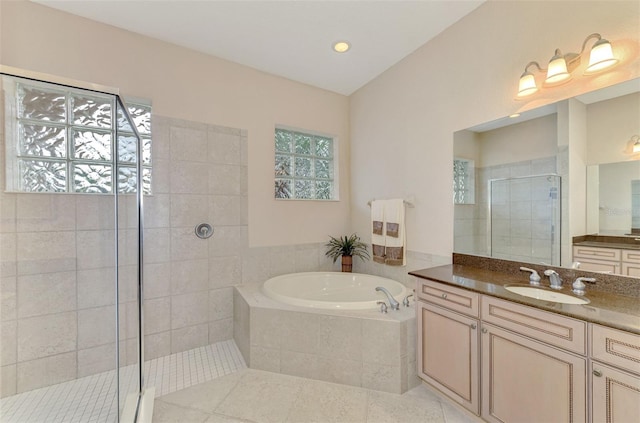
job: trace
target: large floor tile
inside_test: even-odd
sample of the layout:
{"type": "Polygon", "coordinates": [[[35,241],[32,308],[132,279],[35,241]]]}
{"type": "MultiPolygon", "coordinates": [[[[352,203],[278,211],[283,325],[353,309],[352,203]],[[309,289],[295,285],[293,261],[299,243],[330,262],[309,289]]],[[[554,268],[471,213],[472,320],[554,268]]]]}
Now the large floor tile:
{"type": "Polygon", "coordinates": [[[201,411],[164,402],[157,398],[154,403],[153,420],[154,423],[183,423],[187,422],[192,423],[200,423],[205,421],[211,416],[208,414],[201,411]]]}
{"type": "Polygon", "coordinates": [[[411,423],[446,423],[441,404],[437,399],[426,397],[422,395],[398,395],[375,391],[371,391],[369,395],[367,423],[392,423],[396,422],[411,423]]]}
{"type": "Polygon", "coordinates": [[[307,381],[303,385],[290,411],[287,421],[313,423],[348,422],[353,423],[366,421],[367,398],[368,392],[363,389],[330,383],[313,381],[307,381]]]}
{"type": "Polygon", "coordinates": [[[232,374],[215,379],[212,381],[196,385],[161,397],[162,401],[168,403],[200,410],[208,413],[212,413],[228,395],[231,390],[237,385],[242,376],[243,372],[237,372],[232,374]]]}
{"type": "Polygon", "coordinates": [[[259,423],[280,423],[285,421],[294,402],[302,386],[302,379],[284,375],[253,370],[247,370],[242,376],[238,383],[215,411],[219,414],[253,421],[259,423]]]}

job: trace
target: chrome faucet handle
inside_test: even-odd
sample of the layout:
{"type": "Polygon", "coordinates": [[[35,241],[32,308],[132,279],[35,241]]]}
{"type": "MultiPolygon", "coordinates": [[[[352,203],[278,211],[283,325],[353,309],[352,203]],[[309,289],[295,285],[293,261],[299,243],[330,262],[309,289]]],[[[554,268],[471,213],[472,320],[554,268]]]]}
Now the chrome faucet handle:
{"type": "Polygon", "coordinates": [[[544,271],[544,275],[549,277],[550,283],[550,288],[554,289],[559,290],[562,288],[562,281],[559,275],[556,271],[551,269],[548,269],[544,271]]]}
{"type": "Polygon", "coordinates": [[[409,307],[410,305],[410,303],[409,298],[415,296],[412,294],[410,294],[406,296],[403,301],[403,305],[406,307],[409,307]]]}
{"type": "Polygon", "coordinates": [[[531,273],[530,278],[529,276],[530,285],[538,286],[540,283],[541,278],[537,271],[533,269],[525,267],[520,267],[521,272],[522,271],[526,271],[531,273]]]}
{"type": "Polygon", "coordinates": [[[379,304],[380,306],[380,312],[383,313],[387,313],[388,311],[388,309],[387,304],[383,301],[379,301],[375,304],[379,304]]]}
{"type": "Polygon", "coordinates": [[[382,287],[376,287],[375,290],[379,292],[383,292],[386,295],[390,305],[391,309],[395,310],[399,310],[400,304],[391,294],[386,288],[382,287]]]}
{"type": "Polygon", "coordinates": [[[596,279],[595,278],[585,277],[578,277],[574,282],[572,285],[572,291],[577,295],[584,295],[586,286],[583,282],[595,283],[596,279]]]}

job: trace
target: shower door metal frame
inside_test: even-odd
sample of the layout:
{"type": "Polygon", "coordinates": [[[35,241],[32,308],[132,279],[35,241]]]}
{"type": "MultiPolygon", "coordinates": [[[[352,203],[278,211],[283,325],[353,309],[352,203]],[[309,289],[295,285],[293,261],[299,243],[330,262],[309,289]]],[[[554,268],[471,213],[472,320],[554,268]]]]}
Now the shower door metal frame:
{"type": "Polygon", "coordinates": [[[546,173],[542,174],[539,174],[523,176],[488,179],[487,200],[487,229],[486,244],[488,256],[493,258],[492,241],[492,182],[507,181],[533,178],[540,177],[557,177],[559,182],[558,187],[558,206],[557,208],[559,217],[558,222],[558,229],[554,228],[552,232],[552,247],[555,240],[555,235],[557,232],[558,244],[558,249],[557,253],[559,262],[554,265],[560,266],[562,244],[561,237],[562,195],[562,176],[555,173],[546,173]]]}

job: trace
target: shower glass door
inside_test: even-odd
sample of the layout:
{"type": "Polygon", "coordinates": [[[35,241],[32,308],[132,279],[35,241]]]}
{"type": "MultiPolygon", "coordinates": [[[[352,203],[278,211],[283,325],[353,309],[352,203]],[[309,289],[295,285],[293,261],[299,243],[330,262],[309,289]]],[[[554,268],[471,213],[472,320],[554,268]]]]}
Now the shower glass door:
{"type": "Polygon", "coordinates": [[[489,228],[488,247],[491,257],[509,260],[557,266],[560,265],[560,206],[561,202],[560,189],[560,176],[552,174],[489,180],[489,228]]]}
{"type": "Polygon", "coordinates": [[[117,93],[99,90],[92,86],[85,89],[43,80],[35,74],[0,66],[0,86],[3,104],[0,108],[0,279],[0,419],[4,422],[36,422],[89,421],[104,422],[133,421],[142,384],[140,365],[142,356],[140,327],[141,251],[141,218],[142,196],[138,188],[140,140],[134,122],[123,107],[117,93]]]}

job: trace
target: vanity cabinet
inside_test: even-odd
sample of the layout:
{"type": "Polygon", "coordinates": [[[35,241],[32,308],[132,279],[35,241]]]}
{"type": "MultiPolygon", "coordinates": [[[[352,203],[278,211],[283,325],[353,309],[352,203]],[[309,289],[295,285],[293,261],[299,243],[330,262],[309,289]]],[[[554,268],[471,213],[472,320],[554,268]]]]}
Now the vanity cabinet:
{"type": "Polygon", "coordinates": [[[592,422],[623,423],[640,421],[640,336],[620,331],[595,324],[591,324],[591,346],[590,351],[591,361],[590,365],[591,381],[591,398],[592,422]]]}
{"type": "Polygon", "coordinates": [[[482,359],[481,369],[482,379],[482,418],[490,422],[550,422],[554,421],[587,422],[587,402],[586,375],[587,361],[584,355],[586,351],[586,326],[584,322],[490,297],[482,296],[482,327],[481,331],[482,359]]]}
{"type": "Polygon", "coordinates": [[[573,245],[573,262],[580,262],[580,268],[581,270],[619,274],[626,276],[640,277],[640,250],[631,250],[612,248],[605,248],[573,245]]]}
{"type": "Polygon", "coordinates": [[[458,289],[426,280],[421,280],[417,289],[418,299],[416,303],[418,336],[418,373],[421,378],[437,388],[461,405],[475,414],[479,414],[479,368],[478,305],[479,295],[472,292],[458,289]]]}

